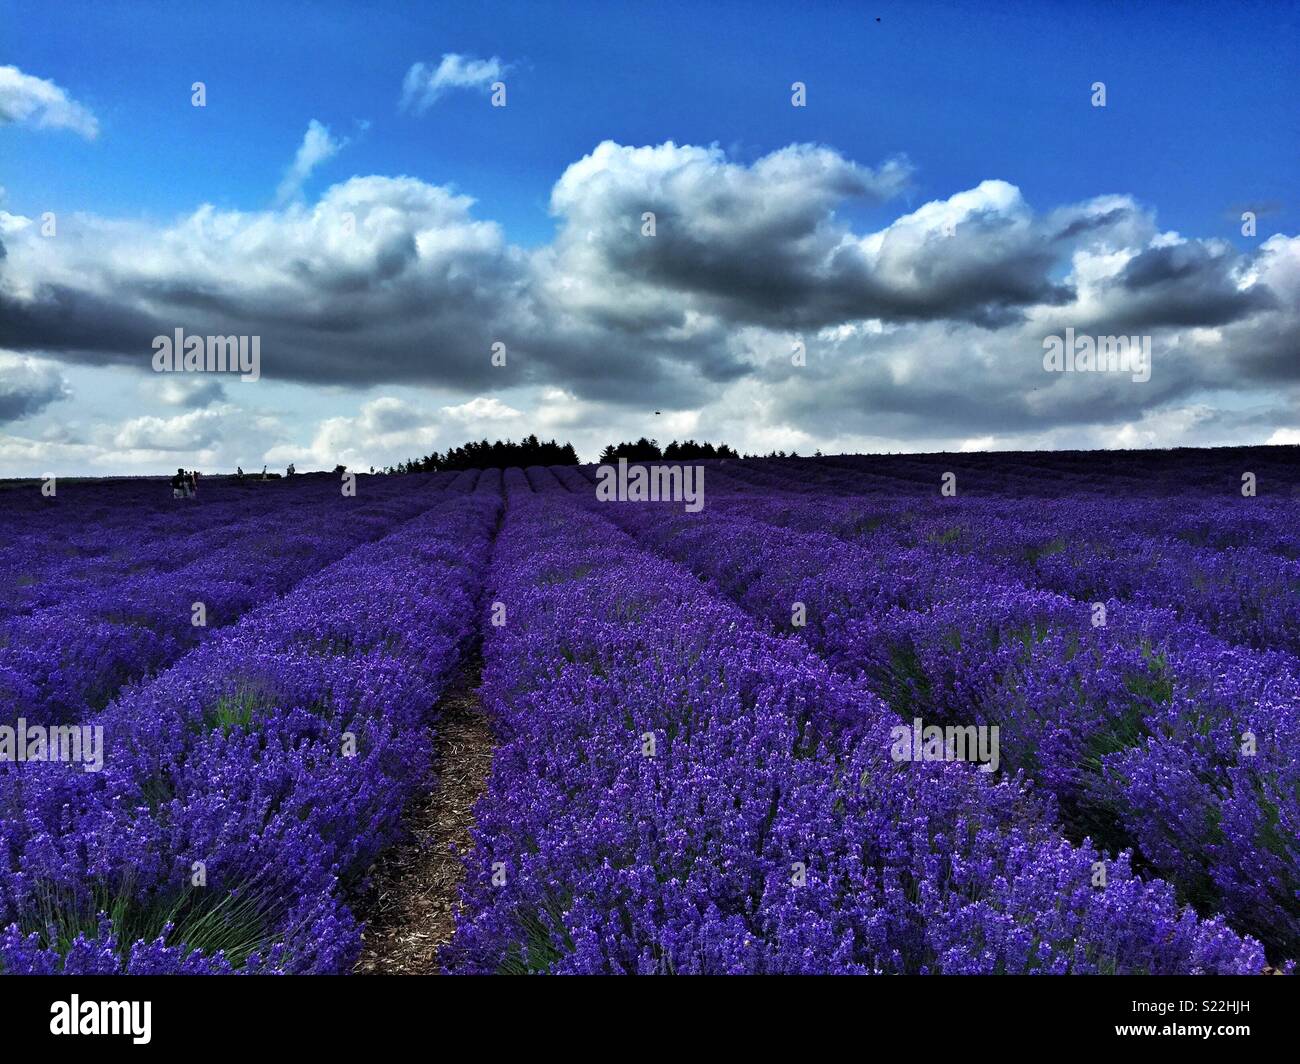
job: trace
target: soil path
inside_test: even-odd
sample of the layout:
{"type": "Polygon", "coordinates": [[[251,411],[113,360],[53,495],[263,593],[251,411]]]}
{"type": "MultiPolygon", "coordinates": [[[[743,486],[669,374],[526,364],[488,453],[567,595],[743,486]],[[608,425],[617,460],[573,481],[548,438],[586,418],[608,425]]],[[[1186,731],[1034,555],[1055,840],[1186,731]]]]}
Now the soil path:
{"type": "Polygon", "coordinates": [[[354,970],[356,974],[439,974],[438,951],[452,937],[464,869],[460,856],[472,847],[473,805],[485,790],[496,742],[476,692],[477,668],[443,698],[436,720],[435,787],[407,810],[406,821],[412,838],[382,855],[373,875],[373,885],[364,914],[367,919],[362,954],[354,970]]]}

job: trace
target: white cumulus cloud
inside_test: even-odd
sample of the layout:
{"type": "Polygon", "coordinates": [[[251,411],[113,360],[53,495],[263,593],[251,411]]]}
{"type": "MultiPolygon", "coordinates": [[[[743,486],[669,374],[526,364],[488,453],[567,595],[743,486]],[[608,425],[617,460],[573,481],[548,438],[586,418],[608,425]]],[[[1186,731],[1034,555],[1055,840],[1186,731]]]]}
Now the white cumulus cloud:
{"type": "Polygon", "coordinates": [[[400,108],[422,114],[447,92],[457,89],[488,92],[494,82],[501,80],[507,68],[500,58],[480,59],[455,53],[445,53],[436,67],[431,63],[416,62],[409,69],[404,79],[400,108]]]}
{"type": "Polygon", "coordinates": [[[312,119],[293,160],[282,180],[277,191],[277,202],[283,204],[300,196],[304,184],[316,167],[338,153],[347,143],[347,139],[339,140],[332,137],[330,130],[316,119],[312,119]]]}
{"type": "Polygon", "coordinates": [[[31,125],[37,128],[71,130],[91,141],[99,134],[98,120],[89,109],[75,100],[61,87],[52,81],[26,74],[14,65],[0,66],[0,124],[10,123],[31,125]]]}

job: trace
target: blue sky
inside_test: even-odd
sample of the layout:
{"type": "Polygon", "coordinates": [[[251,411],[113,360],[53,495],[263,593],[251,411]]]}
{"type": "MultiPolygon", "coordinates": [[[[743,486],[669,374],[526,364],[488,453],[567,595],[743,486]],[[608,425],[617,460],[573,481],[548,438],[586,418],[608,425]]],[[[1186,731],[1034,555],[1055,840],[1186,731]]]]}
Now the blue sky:
{"type": "MultiPolygon", "coordinates": [[[[1162,233],[1227,244],[1249,257],[1270,237],[1300,232],[1297,107],[1300,60],[1297,5],[1045,3],[1035,5],[846,3],[580,4],[99,3],[0,3],[0,63],[52,83],[96,117],[95,138],[18,121],[0,128],[0,209],[31,220],[46,211],[166,229],[208,203],[221,212],[277,211],[276,190],[311,121],[325,126],[341,147],[312,171],[301,189],[305,205],[356,175],[406,176],[471,197],[467,218],[499,225],[504,242],[521,254],[546,252],[573,219],[550,211],[551,192],[567,169],[606,140],[622,146],[717,146],[729,166],[746,168],[790,145],[820,145],[865,168],[902,156],[911,166],[908,184],[894,195],[845,196],[825,217],[857,236],[882,230],[901,215],[992,181],[1008,182],[1036,215],[1110,195],[1125,197],[1149,222],[1148,242],[1162,233]],[[400,108],[403,78],[417,61],[434,66],[446,55],[501,61],[509,106],[493,109],[477,89],[450,90],[422,114],[400,108]],[[1259,211],[1258,234],[1244,238],[1239,216],[1247,207],[1259,211]],[[808,107],[789,105],[793,81],[807,83],[808,107]],[[206,83],[207,107],[190,106],[190,84],[206,83]],[[1094,81],[1106,82],[1107,107],[1088,103],[1094,81]]],[[[573,430],[595,440],[619,427],[618,396],[580,388],[553,366],[548,373],[487,386],[384,374],[315,381],[303,373],[270,377],[261,407],[236,391],[227,401],[281,419],[278,459],[312,436],[314,418],[355,416],[363,403],[386,397],[434,410],[491,397],[528,418],[543,387],[608,407],[585,409],[573,430]]],[[[1221,395],[1223,382],[1200,379],[1120,411],[1094,433],[1043,435],[1045,423],[959,428],[955,433],[877,432],[839,416],[826,445],[994,440],[991,445],[1115,443],[1104,433],[1168,405],[1253,408],[1254,395],[1221,395]]],[[[42,419],[102,421],[93,396],[139,396],[134,371],[25,338],[12,351],[62,364],[70,394],[0,430],[39,440],[42,419]]],[[[727,386],[740,387],[727,409],[765,400],[774,378],[705,369],[720,394],[655,394],[677,412],[682,431],[726,431],[735,420],[705,412],[727,386]]],[[[756,447],[816,440],[811,421],[794,419],[792,409],[772,413],[771,431],[748,440],[756,447]]],[[[795,310],[785,322],[760,322],[754,313],[726,320],[731,345],[741,328],[788,329],[805,315],[795,310]]],[[[397,438],[393,446],[450,439],[469,425],[444,419],[421,436],[397,438]]],[[[1250,430],[1267,439],[1300,423],[1279,412],[1250,430]]],[[[155,447],[112,461],[175,464],[155,447]]],[[[1067,254],[1045,268],[1059,282],[1073,267],[1067,254]]],[[[224,462],[229,454],[207,446],[193,453],[224,462]]],[[[910,403],[901,396],[887,405],[890,417],[910,403]]],[[[136,415],[166,417],[146,401],[136,415]]],[[[1083,424],[1065,413],[1054,427],[1083,424]]],[[[1224,321],[1180,324],[1213,329],[1224,321]]]]}
{"type": "Polygon", "coordinates": [[[99,115],[105,134],[97,143],[47,137],[12,138],[5,146],[5,183],[19,210],[55,205],[106,213],[171,215],[205,201],[247,210],[266,205],[305,122],[314,117],[342,133],[360,119],[373,123],[368,136],[317,178],[320,183],[353,170],[414,176],[463,188],[520,243],[536,243],[552,234],[546,206],[550,186],[565,167],[605,138],[629,144],[718,143],[745,159],[804,139],[828,143],[861,161],[904,152],[916,162],[918,197],[939,196],[994,175],[1019,185],[1031,202],[1061,202],[1115,190],[1157,205],[1162,225],[1232,238],[1238,233],[1228,211],[1250,201],[1281,205],[1269,222],[1280,230],[1296,229],[1300,122],[1296,7],[1287,4],[1235,5],[1228,19],[1221,4],[1030,4],[1013,13],[992,4],[822,3],[794,14],[785,3],[415,5],[394,3],[318,5],[264,2],[246,4],[4,3],[6,60],[70,88],[99,115]],[[401,76],[416,58],[447,53],[506,57],[514,67],[508,108],[486,113],[469,98],[450,100],[423,119],[397,114],[401,76]],[[1106,110],[1076,107],[1095,79],[1107,82],[1106,110]],[[187,104],[192,81],[208,83],[211,105],[199,115],[187,104]],[[810,85],[810,106],[802,112],[787,105],[793,80],[810,85]]]}

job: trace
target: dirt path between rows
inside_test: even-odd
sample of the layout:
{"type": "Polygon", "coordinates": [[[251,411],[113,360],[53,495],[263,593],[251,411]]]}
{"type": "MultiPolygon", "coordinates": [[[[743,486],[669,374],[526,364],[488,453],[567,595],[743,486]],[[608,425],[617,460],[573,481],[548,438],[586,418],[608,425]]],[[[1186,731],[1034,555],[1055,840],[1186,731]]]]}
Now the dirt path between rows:
{"type": "Polygon", "coordinates": [[[473,805],[485,790],[496,743],[473,683],[478,677],[476,671],[442,699],[436,726],[435,786],[406,812],[406,823],[412,838],[382,855],[373,875],[373,885],[364,915],[368,918],[361,956],[354,970],[355,974],[439,974],[438,951],[452,936],[464,869],[460,856],[472,847],[473,805]]]}

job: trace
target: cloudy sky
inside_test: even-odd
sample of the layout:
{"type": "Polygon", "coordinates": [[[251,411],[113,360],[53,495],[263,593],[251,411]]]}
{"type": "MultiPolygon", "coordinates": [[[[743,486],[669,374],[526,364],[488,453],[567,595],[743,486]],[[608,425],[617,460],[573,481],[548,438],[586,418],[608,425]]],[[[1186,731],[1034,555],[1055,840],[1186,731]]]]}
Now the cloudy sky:
{"type": "Polygon", "coordinates": [[[1300,442],[1300,23],[1295,5],[1041,3],[607,4],[94,3],[0,3],[0,476],[279,467],[378,466],[474,438],[539,434],[571,439],[589,460],[606,441],[643,435],[723,439],[744,450],[855,451],[1300,442]],[[260,337],[261,379],[153,372],[153,339],[185,334],[260,337]],[[1151,337],[1150,380],[1123,373],[1047,373],[1043,340],[1070,328],[1078,335],[1151,337]]]}

